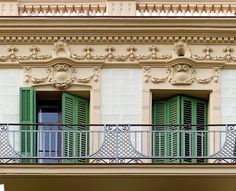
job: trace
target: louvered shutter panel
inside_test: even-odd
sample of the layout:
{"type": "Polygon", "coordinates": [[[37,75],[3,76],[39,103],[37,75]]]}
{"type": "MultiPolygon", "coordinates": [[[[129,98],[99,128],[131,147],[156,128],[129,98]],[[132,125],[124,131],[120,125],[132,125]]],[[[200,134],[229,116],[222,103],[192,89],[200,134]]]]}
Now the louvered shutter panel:
{"type": "MultiPolygon", "coordinates": [[[[153,144],[152,153],[153,151],[153,156],[158,157],[163,157],[167,156],[167,148],[166,150],[167,137],[165,132],[166,128],[165,125],[167,122],[167,102],[165,101],[157,101],[153,103],[153,133],[152,138],[153,144]]],[[[159,163],[163,163],[167,160],[161,159],[156,159],[152,162],[159,163]]]]}
{"type": "MultiPolygon", "coordinates": [[[[179,157],[180,155],[180,131],[179,133],[180,127],[178,126],[180,123],[180,96],[176,96],[168,100],[168,124],[170,125],[168,131],[168,156],[171,157],[179,157]]],[[[172,158],[174,159],[169,159],[169,162],[174,163],[178,163],[181,161],[178,159],[176,159],[172,158]]]]}
{"type": "MultiPolygon", "coordinates": [[[[88,155],[89,147],[88,143],[90,142],[88,141],[89,135],[87,129],[88,131],[88,126],[80,125],[77,127],[79,131],[79,135],[77,137],[77,143],[79,143],[78,147],[78,151],[77,152],[78,156],[83,156],[81,157],[88,155]]],[[[77,100],[77,110],[78,108],[77,115],[77,120],[78,124],[88,124],[89,122],[89,104],[88,100],[80,97],[78,97],[77,100]]],[[[84,162],[87,160],[80,160],[80,162],[84,162]]]]}
{"type": "MultiPolygon", "coordinates": [[[[207,129],[206,128],[203,124],[207,124],[207,102],[199,99],[182,96],[182,123],[187,125],[185,125],[184,129],[187,130],[194,130],[191,132],[187,132],[183,133],[182,140],[183,145],[182,150],[182,154],[187,157],[206,156],[207,149],[207,132],[203,131],[207,129]],[[195,124],[192,127],[191,124],[195,124]],[[199,131],[201,132],[196,132],[199,131]]],[[[205,161],[202,159],[185,159],[184,162],[189,162],[193,163],[197,162],[200,163],[205,161]]]]}
{"type": "MultiPolygon", "coordinates": [[[[74,124],[76,124],[75,116],[73,115],[76,115],[76,110],[75,112],[76,106],[76,97],[66,93],[63,93],[62,96],[62,123],[67,125],[62,127],[63,129],[62,137],[63,143],[63,151],[64,157],[76,157],[75,153],[74,152],[73,146],[75,143],[74,135],[73,130],[74,127],[69,125],[74,124]]],[[[69,160],[63,160],[63,162],[69,163],[74,161],[67,159],[69,160]]]]}
{"type": "MultiPolygon", "coordinates": [[[[193,138],[193,134],[190,130],[194,130],[191,125],[195,122],[193,121],[194,117],[194,103],[193,99],[183,96],[181,98],[181,105],[182,103],[181,112],[181,123],[185,125],[183,128],[184,132],[183,130],[181,138],[182,139],[181,150],[181,155],[184,157],[189,157],[193,156],[193,148],[192,144],[194,143],[193,138]]],[[[183,159],[182,162],[184,163],[193,162],[193,160],[189,159],[183,159]]]]}
{"type": "MultiPolygon", "coordinates": [[[[71,95],[67,93],[63,93],[62,98],[62,122],[65,124],[73,124],[73,126],[67,125],[62,128],[65,130],[63,133],[64,146],[63,144],[64,152],[64,157],[82,157],[86,155],[88,150],[88,134],[86,130],[88,129],[88,128],[82,125],[77,125],[80,124],[88,124],[89,122],[89,105],[88,100],[86,99],[71,95]]],[[[64,160],[64,162],[70,162],[68,163],[75,162],[85,162],[85,160],[64,160]]]]}
{"type": "MultiPolygon", "coordinates": [[[[196,144],[197,151],[196,149],[197,154],[195,154],[199,157],[202,157],[207,156],[207,136],[208,138],[207,131],[207,126],[202,125],[205,124],[207,124],[207,103],[204,101],[200,100],[196,100],[196,124],[197,124],[196,129],[198,132],[196,135],[197,146],[196,144]]],[[[203,163],[207,161],[203,159],[197,159],[197,163],[203,163]]]]}
{"type": "MultiPolygon", "coordinates": [[[[35,90],[31,87],[27,88],[20,88],[20,123],[23,124],[35,124],[36,122],[36,94],[35,90]]],[[[35,130],[36,130],[36,126],[26,126],[22,125],[20,126],[21,130],[21,154],[25,157],[35,157],[36,155],[36,135],[37,137],[35,130]]],[[[22,162],[25,163],[32,163],[36,161],[32,159],[31,159],[23,159],[22,162]]]]}

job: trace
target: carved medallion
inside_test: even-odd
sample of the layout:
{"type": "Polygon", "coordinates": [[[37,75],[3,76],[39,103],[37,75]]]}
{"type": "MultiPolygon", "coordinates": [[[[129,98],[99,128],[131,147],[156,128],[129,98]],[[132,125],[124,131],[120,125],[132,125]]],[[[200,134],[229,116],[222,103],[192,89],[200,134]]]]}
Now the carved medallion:
{"type": "Polygon", "coordinates": [[[76,73],[75,69],[70,66],[66,64],[57,64],[49,68],[49,81],[54,87],[62,89],[65,89],[72,84],[72,83],[75,79],[75,75],[76,73]]]}
{"type": "Polygon", "coordinates": [[[170,79],[170,83],[174,85],[188,85],[193,83],[194,81],[196,71],[194,70],[192,66],[184,64],[177,64],[179,65],[175,65],[169,68],[171,78],[170,79]]]}

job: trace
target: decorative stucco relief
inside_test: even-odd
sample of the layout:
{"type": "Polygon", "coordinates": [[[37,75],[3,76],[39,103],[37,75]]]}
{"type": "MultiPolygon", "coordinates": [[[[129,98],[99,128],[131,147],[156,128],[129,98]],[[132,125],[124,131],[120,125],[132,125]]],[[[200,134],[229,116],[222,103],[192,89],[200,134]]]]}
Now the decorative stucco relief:
{"type": "Polygon", "coordinates": [[[236,57],[232,56],[233,48],[228,46],[227,46],[222,49],[222,55],[217,56],[213,56],[214,49],[210,47],[206,47],[201,51],[205,54],[201,55],[192,55],[191,50],[187,43],[181,40],[174,44],[172,50],[165,49],[160,51],[168,52],[164,54],[159,53],[160,48],[155,45],[147,45],[140,48],[140,46],[130,45],[126,46],[122,44],[122,48],[125,48],[125,51],[120,51],[120,47],[116,46],[109,45],[105,47],[103,51],[97,50],[95,45],[85,46],[82,52],[74,53],[71,50],[69,46],[65,41],[60,40],[55,43],[51,49],[51,54],[40,54],[40,48],[36,46],[28,47],[31,54],[27,55],[20,55],[19,47],[14,46],[10,46],[8,49],[9,54],[0,57],[0,62],[15,62],[37,60],[50,60],[56,58],[69,58],[75,61],[98,61],[120,63],[132,63],[154,61],[160,62],[165,61],[169,61],[178,58],[190,58],[196,61],[211,61],[216,62],[221,61],[227,63],[231,63],[236,61],[236,57]],[[141,55],[140,52],[147,52],[141,55]]]}
{"type": "Polygon", "coordinates": [[[157,53],[159,50],[160,49],[155,46],[153,46],[149,47],[149,50],[150,54],[146,55],[138,55],[135,53],[137,50],[137,48],[135,46],[131,45],[126,49],[127,53],[128,54],[120,55],[113,53],[116,51],[115,47],[109,45],[109,46],[105,48],[105,51],[108,53],[105,55],[94,55],[91,53],[95,50],[92,47],[88,46],[83,49],[83,50],[85,53],[84,55],[72,54],[71,57],[72,59],[79,60],[96,60],[114,62],[131,62],[147,60],[164,60],[171,59],[171,55],[158,55],[157,53]]]}
{"type": "Polygon", "coordinates": [[[37,70],[36,68],[32,68],[28,66],[24,68],[25,70],[25,83],[31,83],[34,85],[50,84],[54,87],[60,89],[65,89],[72,85],[73,84],[86,84],[90,82],[92,81],[90,80],[98,81],[99,74],[100,70],[100,67],[98,66],[93,67],[93,70],[91,75],[82,79],[77,73],[78,69],[73,67],[69,64],[63,63],[59,63],[57,64],[51,65],[48,69],[47,67],[47,72],[45,72],[45,76],[40,78],[36,77],[32,74],[32,70],[37,70]]]}
{"type": "Polygon", "coordinates": [[[33,46],[29,48],[29,49],[31,53],[31,55],[25,56],[21,56],[20,55],[19,60],[47,60],[52,58],[52,56],[50,55],[38,55],[38,52],[40,52],[40,48],[34,45],[33,46]]]}
{"type": "Polygon", "coordinates": [[[185,44],[183,40],[180,40],[180,41],[174,44],[174,47],[172,51],[172,58],[185,57],[186,57],[190,58],[191,56],[191,51],[186,42],[185,44]]]}
{"type": "Polygon", "coordinates": [[[67,44],[66,42],[59,40],[58,42],[54,43],[54,45],[52,51],[52,58],[61,57],[70,57],[71,53],[70,49],[67,44]]]}
{"type": "Polygon", "coordinates": [[[190,65],[186,64],[175,64],[177,65],[172,65],[167,68],[166,76],[162,78],[154,77],[152,76],[151,71],[151,67],[147,66],[144,67],[144,82],[147,83],[150,81],[150,82],[155,83],[164,83],[168,82],[172,84],[173,85],[190,85],[195,82],[199,83],[200,84],[206,84],[212,82],[210,81],[218,82],[219,77],[220,69],[219,67],[214,67],[212,73],[209,77],[203,79],[198,77],[199,72],[200,73],[197,69],[190,65]]]}
{"type": "Polygon", "coordinates": [[[0,59],[1,62],[8,62],[6,61],[14,62],[19,61],[20,57],[15,54],[18,50],[19,49],[14,46],[10,46],[8,49],[9,54],[7,55],[1,56],[0,59]]]}
{"type": "Polygon", "coordinates": [[[223,47],[223,52],[227,54],[224,55],[222,56],[212,56],[212,54],[214,51],[214,49],[210,47],[207,47],[202,50],[204,53],[204,55],[203,56],[195,55],[191,57],[196,60],[207,61],[211,60],[214,61],[225,61],[227,63],[234,62],[236,61],[236,57],[233,56],[232,53],[234,50],[232,47],[228,46],[224,48],[223,47]]]}

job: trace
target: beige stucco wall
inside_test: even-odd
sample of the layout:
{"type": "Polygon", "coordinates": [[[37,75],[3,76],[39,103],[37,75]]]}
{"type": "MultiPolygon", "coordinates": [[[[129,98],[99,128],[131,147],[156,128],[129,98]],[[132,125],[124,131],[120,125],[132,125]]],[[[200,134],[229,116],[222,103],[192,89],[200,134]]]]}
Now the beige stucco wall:
{"type": "Polygon", "coordinates": [[[18,123],[19,121],[19,89],[22,85],[23,74],[22,69],[17,69],[11,68],[13,69],[0,69],[0,123],[18,123]]]}
{"type": "Polygon", "coordinates": [[[142,80],[142,69],[128,69],[122,68],[118,69],[114,69],[103,69],[101,75],[101,122],[105,124],[110,124],[108,123],[115,124],[119,123],[122,124],[137,124],[141,123],[141,110],[142,106],[141,100],[142,94],[141,96],[142,80]]]}
{"type": "Polygon", "coordinates": [[[222,69],[221,80],[221,113],[222,123],[227,124],[235,124],[236,122],[236,74],[235,76],[236,70],[234,69],[224,69],[223,71],[222,69]]]}

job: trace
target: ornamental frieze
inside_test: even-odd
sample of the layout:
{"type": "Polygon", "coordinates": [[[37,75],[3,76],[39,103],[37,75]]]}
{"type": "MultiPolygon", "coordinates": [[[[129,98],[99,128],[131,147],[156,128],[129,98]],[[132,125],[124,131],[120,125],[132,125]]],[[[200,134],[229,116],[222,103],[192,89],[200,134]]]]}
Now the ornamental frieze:
{"type": "Polygon", "coordinates": [[[84,46],[84,48],[75,53],[75,49],[71,50],[70,46],[64,41],[58,40],[52,47],[50,51],[47,51],[47,54],[40,54],[42,48],[38,47],[35,45],[29,47],[30,54],[26,55],[20,55],[20,49],[21,47],[11,46],[7,49],[9,53],[5,55],[0,56],[0,64],[5,63],[31,61],[49,61],[56,58],[67,58],[75,61],[84,62],[90,61],[110,63],[136,63],[149,62],[164,63],[172,60],[178,58],[190,58],[193,60],[200,62],[209,62],[207,61],[218,62],[233,63],[236,61],[236,57],[232,55],[234,49],[229,46],[225,46],[222,50],[222,55],[217,56],[213,56],[214,48],[206,46],[206,47],[202,49],[202,53],[196,54],[192,54],[192,51],[188,44],[182,40],[179,41],[173,44],[172,50],[169,50],[162,46],[164,50],[154,44],[150,45],[146,45],[141,47],[133,44],[129,45],[115,46],[111,45],[103,46],[103,50],[97,50],[95,45],[90,45],[84,46]]]}

